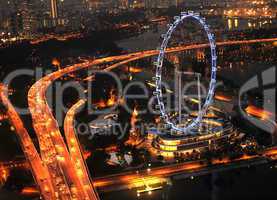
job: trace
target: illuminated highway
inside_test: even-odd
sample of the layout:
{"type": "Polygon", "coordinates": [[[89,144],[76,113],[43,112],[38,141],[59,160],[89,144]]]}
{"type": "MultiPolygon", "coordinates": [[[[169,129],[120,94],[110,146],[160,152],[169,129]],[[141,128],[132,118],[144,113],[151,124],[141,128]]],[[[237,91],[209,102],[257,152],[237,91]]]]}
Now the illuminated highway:
{"type": "MultiPolygon", "coordinates": [[[[44,77],[33,85],[29,91],[28,96],[29,106],[33,121],[33,126],[38,137],[40,146],[42,159],[47,166],[51,175],[53,186],[57,195],[57,199],[97,199],[97,194],[95,193],[93,198],[90,197],[87,192],[86,186],[81,184],[81,181],[78,176],[78,172],[84,174],[88,173],[85,171],[80,172],[81,169],[77,170],[77,164],[72,161],[66,145],[64,141],[56,121],[47,103],[45,95],[47,89],[51,83],[66,74],[101,63],[111,62],[115,57],[110,57],[80,64],[77,64],[55,72],[44,77]]],[[[126,56],[118,57],[119,60],[125,58],[126,56]]],[[[132,56],[131,54],[126,57],[132,56]]]]}
{"type": "MultiPolygon", "coordinates": [[[[46,96],[47,88],[55,81],[67,74],[90,68],[96,65],[120,61],[122,62],[113,65],[104,69],[107,71],[114,69],[126,63],[143,58],[153,56],[158,54],[159,50],[149,50],[125,55],[115,56],[88,61],[70,66],[47,75],[34,84],[29,91],[28,98],[29,107],[33,120],[33,124],[39,143],[41,156],[42,160],[50,174],[51,184],[49,182],[49,187],[44,187],[46,181],[36,181],[40,188],[47,189],[47,192],[42,190],[41,193],[45,199],[73,199],[84,200],[88,199],[92,200],[99,199],[94,189],[92,191],[92,195],[89,194],[85,184],[89,178],[88,172],[85,167],[85,163],[82,157],[81,158],[78,142],[74,144],[67,140],[67,144],[66,144],[60,131],[58,124],[51,111],[47,103],[46,96]],[[73,161],[76,159],[80,160],[81,165],[77,165],[79,164],[73,161]],[[77,149],[77,153],[72,151],[72,147],[77,149]],[[77,174],[83,174],[84,176],[80,178],[77,174]],[[48,196],[50,194],[56,196],[53,198],[48,196]]],[[[248,44],[262,42],[270,42],[277,41],[277,38],[272,38],[268,39],[262,39],[242,41],[227,41],[217,43],[218,46],[242,44],[248,44]]],[[[209,44],[194,44],[196,45],[181,46],[167,49],[166,52],[171,53],[175,52],[201,48],[207,48],[209,44]]],[[[29,134],[23,130],[23,123],[17,118],[12,120],[12,122],[17,129],[17,132],[25,132],[21,134],[29,134]]],[[[36,164],[40,167],[34,166],[34,174],[44,175],[41,170],[43,168],[38,164],[36,164]]],[[[28,146],[33,143],[29,138],[27,142],[28,146]]],[[[23,143],[24,138],[28,138],[28,137],[20,137],[21,142],[23,143]]],[[[37,152],[31,155],[39,158],[37,152]]],[[[68,133],[68,139],[74,133],[68,133]]],[[[44,179],[50,181],[46,174],[44,179]]],[[[76,137],[71,141],[77,141],[76,137]]],[[[11,108],[11,104],[6,106],[11,108]]],[[[182,169],[180,170],[185,170],[187,166],[182,169]]],[[[159,172],[155,171],[153,175],[159,172]]]]}
{"type": "Polygon", "coordinates": [[[6,111],[12,124],[14,125],[16,131],[15,131],[19,138],[21,143],[21,146],[27,160],[30,164],[31,169],[35,180],[40,190],[41,194],[46,200],[50,200],[55,199],[54,192],[54,190],[52,186],[49,172],[45,166],[44,166],[42,161],[27,131],[24,126],[22,121],[18,114],[10,102],[7,96],[8,92],[7,93],[7,88],[3,85],[1,83],[0,88],[0,95],[1,103],[5,106],[7,110],[6,111]]]}
{"type": "MultiPolygon", "coordinates": [[[[54,189],[58,199],[88,199],[85,191],[77,175],[77,172],[72,161],[68,152],[67,147],[60,132],[57,122],[53,117],[46,102],[45,97],[42,92],[45,92],[45,90],[37,91],[37,88],[31,88],[29,92],[29,104],[33,119],[33,124],[35,131],[36,131],[40,146],[42,159],[47,166],[51,176],[54,189]]],[[[42,85],[38,84],[37,86],[40,88],[44,88],[44,82],[42,85]]]]}
{"type": "Polygon", "coordinates": [[[81,181],[81,183],[85,188],[85,190],[90,199],[99,199],[99,198],[91,183],[90,175],[85,162],[83,158],[83,155],[81,147],[79,143],[79,141],[75,133],[74,126],[75,113],[87,102],[85,100],[81,99],[73,106],[70,109],[67,113],[64,122],[64,128],[65,136],[68,146],[70,155],[72,160],[75,165],[77,172],[77,174],[81,181]]]}

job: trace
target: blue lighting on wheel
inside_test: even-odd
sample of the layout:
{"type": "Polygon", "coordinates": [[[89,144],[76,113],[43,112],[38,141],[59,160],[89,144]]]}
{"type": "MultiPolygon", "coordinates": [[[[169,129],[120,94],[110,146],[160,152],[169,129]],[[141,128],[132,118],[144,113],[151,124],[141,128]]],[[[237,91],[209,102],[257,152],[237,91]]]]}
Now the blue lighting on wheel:
{"type": "Polygon", "coordinates": [[[206,22],[205,18],[200,17],[200,14],[190,11],[188,12],[182,12],[180,16],[175,16],[174,19],[175,20],[173,24],[170,24],[167,33],[162,35],[163,41],[161,46],[159,49],[159,55],[156,62],[154,63],[156,66],[156,74],[155,79],[156,85],[156,89],[154,93],[157,99],[158,105],[162,119],[163,119],[168,127],[176,131],[186,134],[190,133],[190,129],[194,128],[200,124],[207,111],[207,110],[212,103],[215,90],[216,80],[217,63],[216,48],[215,37],[211,32],[209,26],[206,22]],[[169,115],[165,110],[165,106],[162,100],[161,84],[162,76],[162,69],[163,65],[164,57],[168,43],[173,33],[179,24],[181,23],[186,19],[195,19],[204,29],[206,34],[209,41],[211,56],[211,74],[209,87],[209,91],[203,106],[199,112],[197,118],[193,120],[185,127],[179,127],[171,121],[169,115]]]}

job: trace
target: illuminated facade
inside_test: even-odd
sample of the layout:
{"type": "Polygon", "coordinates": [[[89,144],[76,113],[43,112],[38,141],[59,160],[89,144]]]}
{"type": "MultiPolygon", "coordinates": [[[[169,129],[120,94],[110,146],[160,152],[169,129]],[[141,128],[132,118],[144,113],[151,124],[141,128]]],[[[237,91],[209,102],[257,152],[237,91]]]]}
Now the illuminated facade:
{"type": "Polygon", "coordinates": [[[177,154],[191,154],[192,152],[196,152],[200,153],[212,149],[216,149],[221,148],[224,144],[228,143],[231,139],[236,137],[238,134],[229,121],[225,121],[222,119],[220,120],[210,119],[203,122],[210,127],[200,130],[194,130],[199,134],[195,135],[183,136],[185,135],[172,134],[170,130],[150,130],[148,133],[150,138],[152,138],[152,145],[156,152],[156,153],[161,155],[165,157],[173,157],[177,154]]]}

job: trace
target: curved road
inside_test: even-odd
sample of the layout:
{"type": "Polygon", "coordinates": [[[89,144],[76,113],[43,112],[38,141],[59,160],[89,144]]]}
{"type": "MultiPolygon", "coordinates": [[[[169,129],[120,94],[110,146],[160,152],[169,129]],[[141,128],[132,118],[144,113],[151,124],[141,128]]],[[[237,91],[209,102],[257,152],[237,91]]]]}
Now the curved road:
{"type": "Polygon", "coordinates": [[[55,198],[54,189],[52,186],[49,172],[45,166],[44,166],[42,161],[27,131],[24,126],[23,122],[11,103],[8,98],[8,91],[7,87],[2,84],[0,84],[0,99],[1,103],[5,106],[7,115],[8,115],[11,122],[14,126],[16,130],[16,134],[17,134],[20,141],[21,147],[25,155],[25,156],[31,167],[32,172],[35,180],[40,190],[41,194],[44,198],[46,200],[52,200],[55,198]]]}
{"type": "Polygon", "coordinates": [[[65,136],[68,146],[70,155],[72,160],[75,165],[77,171],[77,175],[78,175],[81,181],[81,183],[85,188],[85,190],[90,199],[99,199],[97,193],[93,187],[91,183],[91,181],[88,169],[85,161],[84,161],[82,152],[81,147],[79,143],[79,141],[75,133],[74,124],[75,115],[76,113],[86,102],[85,100],[81,99],[74,105],[69,109],[65,117],[64,122],[64,130],[65,136]]]}

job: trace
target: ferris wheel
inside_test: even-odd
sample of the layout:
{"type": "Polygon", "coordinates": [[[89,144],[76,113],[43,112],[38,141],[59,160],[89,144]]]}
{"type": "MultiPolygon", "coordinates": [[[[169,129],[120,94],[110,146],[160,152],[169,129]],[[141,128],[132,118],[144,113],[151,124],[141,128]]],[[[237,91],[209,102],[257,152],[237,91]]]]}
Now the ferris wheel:
{"type": "Polygon", "coordinates": [[[205,18],[200,17],[200,14],[191,11],[187,12],[182,12],[180,16],[174,16],[174,23],[170,24],[167,33],[162,35],[163,40],[157,60],[154,64],[156,65],[156,74],[154,78],[155,83],[156,87],[154,93],[157,99],[158,104],[157,106],[160,111],[161,117],[166,124],[168,128],[182,133],[183,134],[187,134],[191,133],[191,129],[195,128],[195,127],[199,126],[209,107],[212,103],[215,90],[216,82],[217,61],[216,50],[216,44],[214,35],[211,32],[209,26],[206,22],[205,18]],[[198,110],[198,114],[196,118],[191,120],[185,127],[181,127],[170,119],[169,113],[166,111],[164,101],[163,103],[162,84],[162,71],[164,58],[166,51],[168,43],[173,33],[179,25],[187,19],[196,20],[201,26],[205,31],[206,34],[209,41],[211,57],[211,74],[208,94],[204,102],[203,106],[198,110]]]}

